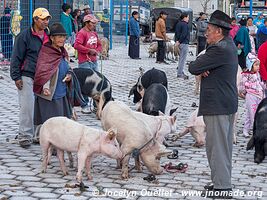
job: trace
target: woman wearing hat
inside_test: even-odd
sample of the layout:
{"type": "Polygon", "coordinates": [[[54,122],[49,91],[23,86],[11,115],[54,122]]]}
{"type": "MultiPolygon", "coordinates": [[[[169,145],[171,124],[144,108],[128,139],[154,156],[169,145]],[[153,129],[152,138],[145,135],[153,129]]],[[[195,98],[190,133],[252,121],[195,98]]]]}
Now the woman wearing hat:
{"type": "Polygon", "coordinates": [[[69,67],[67,60],[68,55],[64,47],[64,43],[66,39],[67,34],[63,26],[59,23],[55,23],[50,26],[50,33],[49,37],[50,41],[43,46],[40,51],[38,58],[36,67],[36,71],[34,79],[33,90],[36,96],[35,100],[34,113],[34,125],[39,125],[43,124],[46,120],[52,117],[59,116],[65,116],[69,118],[71,117],[71,112],[68,106],[67,93],[67,84],[71,79],[70,73],[68,75],[69,67]]]}

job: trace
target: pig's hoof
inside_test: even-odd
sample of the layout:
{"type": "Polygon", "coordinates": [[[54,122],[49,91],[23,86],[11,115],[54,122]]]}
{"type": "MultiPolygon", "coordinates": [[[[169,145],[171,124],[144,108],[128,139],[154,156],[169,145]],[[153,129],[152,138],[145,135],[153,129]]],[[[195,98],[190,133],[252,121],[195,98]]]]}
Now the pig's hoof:
{"type": "Polygon", "coordinates": [[[143,168],[142,170],[142,166],[136,166],[135,168],[138,172],[142,172],[143,168]]]}
{"type": "Polygon", "coordinates": [[[204,143],[197,143],[197,142],[193,144],[193,147],[201,148],[200,147],[204,146],[204,143]]]}
{"type": "Polygon", "coordinates": [[[88,180],[92,180],[94,178],[90,175],[87,175],[88,179],[88,180]]]}
{"type": "Polygon", "coordinates": [[[117,163],[116,169],[122,169],[122,165],[118,164],[117,163]]]}
{"type": "Polygon", "coordinates": [[[66,172],[63,172],[64,177],[65,176],[69,175],[68,171],[64,171],[66,172]]]}
{"type": "Polygon", "coordinates": [[[123,175],[121,176],[123,180],[128,180],[129,178],[129,177],[128,173],[123,173],[125,174],[121,174],[123,175]]]}
{"type": "Polygon", "coordinates": [[[46,170],[44,169],[40,172],[42,173],[46,173],[46,170]]]}

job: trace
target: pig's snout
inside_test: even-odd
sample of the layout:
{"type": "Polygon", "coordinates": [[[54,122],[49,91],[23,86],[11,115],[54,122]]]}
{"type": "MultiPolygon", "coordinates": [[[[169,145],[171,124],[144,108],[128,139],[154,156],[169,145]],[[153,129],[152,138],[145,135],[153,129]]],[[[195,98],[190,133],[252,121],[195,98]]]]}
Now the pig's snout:
{"type": "Polygon", "coordinates": [[[123,154],[121,150],[120,149],[117,155],[117,158],[115,159],[122,159],[123,158],[123,154]]]}
{"type": "Polygon", "coordinates": [[[163,168],[159,166],[154,168],[153,169],[152,167],[150,171],[154,174],[158,175],[162,173],[163,172],[163,168]]]}

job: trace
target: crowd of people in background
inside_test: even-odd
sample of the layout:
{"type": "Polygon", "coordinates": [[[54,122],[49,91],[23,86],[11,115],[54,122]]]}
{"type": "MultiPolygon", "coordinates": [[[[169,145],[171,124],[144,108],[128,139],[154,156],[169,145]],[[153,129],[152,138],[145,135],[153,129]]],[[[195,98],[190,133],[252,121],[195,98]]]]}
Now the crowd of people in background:
{"type": "MultiPolygon", "coordinates": [[[[84,5],[80,8],[77,8],[73,10],[71,4],[65,3],[61,6],[62,10],[60,17],[60,22],[63,26],[67,33],[66,43],[68,43],[73,46],[75,42],[76,35],[84,26],[83,20],[85,16],[89,14],[94,14],[91,10],[89,5],[84,5]]],[[[0,19],[0,35],[2,55],[1,59],[4,59],[10,61],[11,56],[14,43],[14,39],[16,35],[13,35],[11,29],[12,18],[11,14],[12,10],[8,7],[5,7],[3,16],[0,19]]],[[[103,9],[103,14],[97,17],[100,18],[100,25],[103,31],[103,36],[109,39],[109,14],[108,9],[103,9]]]]}
{"type": "MultiPolygon", "coordinates": [[[[91,10],[89,5],[85,5],[81,8],[72,10],[72,7],[65,2],[62,6],[62,12],[60,16],[60,22],[66,33],[65,42],[70,44],[75,48],[78,61],[79,67],[89,68],[98,71],[97,57],[102,47],[96,30],[96,26],[99,21],[103,32],[103,36],[109,39],[109,10],[104,8],[102,16],[95,17],[91,10]]],[[[266,62],[266,56],[261,53],[266,52],[267,30],[267,20],[260,11],[255,19],[251,17],[238,19],[234,17],[230,18],[231,28],[229,31],[229,35],[232,39],[237,47],[238,63],[244,73],[252,73],[254,68],[248,68],[248,56],[253,55],[257,57],[258,52],[259,56],[260,67],[259,71],[262,79],[266,82],[267,79],[265,74],[266,62]]],[[[35,34],[43,42],[48,40],[45,31],[49,21],[48,17],[45,21],[41,21],[34,16],[33,18],[34,26],[31,28],[38,31],[30,33],[28,32],[22,32],[15,43],[13,53],[14,59],[11,64],[11,70],[12,78],[16,81],[16,85],[19,90],[20,102],[28,101],[28,96],[25,101],[23,98],[24,94],[21,90],[23,80],[31,82],[30,80],[26,80],[28,77],[33,78],[34,70],[36,62],[34,57],[29,58],[35,60],[29,63],[29,73],[25,68],[21,78],[17,75],[21,73],[12,65],[21,65],[27,57],[19,56],[22,52],[17,48],[21,35],[25,34],[34,38],[40,47],[41,43],[36,39],[35,34]]],[[[188,13],[181,13],[180,18],[175,27],[175,31],[174,40],[175,44],[179,49],[180,54],[177,69],[177,78],[188,79],[188,76],[183,72],[186,65],[190,37],[189,22],[189,17],[188,13]]],[[[162,10],[159,14],[158,18],[155,23],[155,34],[158,47],[157,52],[156,63],[170,64],[165,61],[166,43],[171,40],[166,33],[166,20],[169,14],[162,10]]],[[[129,47],[128,56],[133,59],[140,59],[140,38],[139,13],[134,10],[129,20],[129,47]]],[[[5,58],[10,59],[13,46],[13,37],[10,32],[11,14],[11,8],[5,7],[4,14],[0,19],[1,25],[0,32],[2,52],[5,58]]],[[[208,45],[206,40],[207,36],[207,29],[208,25],[207,14],[201,11],[196,21],[197,29],[197,54],[200,54],[208,45]]],[[[31,132],[32,128],[29,125],[33,123],[30,119],[29,124],[24,122],[24,127],[21,128],[21,132],[31,132]]],[[[85,113],[89,113],[87,104],[82,110],[85,113]]],[[[24,112],[21,108],[25,115],[30,107],[26,107],[24,112]]],[[[240,96],[245,96],[243,92],[240,96]]],[[[247,131],[243,134],[247,136],[247,131]]],[[[29,112],[27,115],[32,116],[29,112]]],[[[37,51],[35,55],[37,59],[37,51]]],[[[27,93],[30,88],[25,91],[27,93]]],[[[36,9],[35,11],[42,12],[36,9]]]]}
{"type": "MultiPolygon", "coordinates": [[[[33,11],[33,21],[32,26],[24,30],[16,37],[12,54],[10,68],[10,73],[11,77],[15,82],[18,92],[20,110],[19,115],[19,132],[17,136],[19,143],[22,147],[28,147],[33,142],[35,130],[49,118],[57,116],[65,116],[69,118],[72,116],[72,112],[69,100],[67,96],[67,83],[72,79],[69,65],[70,59],[64,45],[69,42],[77,51],[78,63],[78,67],[98,71],[97,55],[101,52],[102,48],[101,42],[96,31],[96,26],[99,21],[91,12],[87,5],[85,6],[82,15],[80,10],[76,9],[72,12],[70,5],[64,3],[62,6],[62,12],[60,17],[60,21],[52,24],[48,27],[49,22],[52,17],[47,9],[43,8],[38,8],[33,11]]],[[[88,106],[89,101],[88,97],[84,97],[86,102],[82,106],[82,113],[90,113],[88,106]]]]}
{"type": "MultiPolygon", "coordinates": [[[[231,178],[232,162],[232,136],[234,120],[238,105],[238,95],[245,100],[245,105],[247,110],[243,133],[245,137],[249,137],[257,107],[261,100],[266,96],[267,70],[267,19],[263,19],[263,14],[259,13],[255,20],[251,17],[238,19],[231,18],[221,11],[216,10],[208,22],[206,13],[201,12],[197,20],[197,53],[207,50],[189,65],[189,72],[194,75],[202,75],[199,110],[199,115],[203,115],[207,131],[206,144],[206,151],[211,171],[212,186],[207,186],[210,190],[232,192],[231,178]],[[236,77],[238,65],[242,69],[241,81],[236,88],[236,77]]],[[[10,9],[5,9],[5,14],[1,19],[1,38],[2,52],[7,59],[11,58],[10,73],[12,79],[17,87],[20,111],[19,112],[19,144],[23,147],[28,147],[32,142],[35,130],[49,118],[59,116],[71,117],[71,112],[68,105],[67,90],[67,85],[71,78],[69,63],[70,59],[64,46],[65,42],[70,43],[76,49],[78,57],[78,67],[98,71],[98,56],[103,48],[96,30],[97,23],[101,21],[104,37],[109,37],[109,15],[108,10],[104,8],[104,14],[100,20],[93,14],[88,5],[83,6],[82,11],[78,8],[73,11],[69,4],[63,3],[60,18],[60,22],[54,23],[48,28],[48,24],[52,17],[46,8],[36,8],[33,13],[33,22],[31,26],[21,32],[16,38],[13,49],[6,49],[12,41],[9,34],[10,9]]],[[[181,50],[177,69],[177,78],[189,79],[184,72],[188,53],[190,36],[188,13],[182,13],[175,29],[174,43],[181,50]]],[[[155,33],[158,46],[157,51],[156,64],[170,64],[165,61],[166,42],[171,41],[166,32],[166,20],[169,14],[161,10],[155,24],[155,33]]],[[[132,59],[140,59],[140,29],[138,19],[139,15],[138,11],[133,11],[129,23],[129,30],[130,34],[128,55],[132,59]]],[[[84,96],[87,105],[82,105],[82,113],[90,113],[88,97],[84,96]]]]}

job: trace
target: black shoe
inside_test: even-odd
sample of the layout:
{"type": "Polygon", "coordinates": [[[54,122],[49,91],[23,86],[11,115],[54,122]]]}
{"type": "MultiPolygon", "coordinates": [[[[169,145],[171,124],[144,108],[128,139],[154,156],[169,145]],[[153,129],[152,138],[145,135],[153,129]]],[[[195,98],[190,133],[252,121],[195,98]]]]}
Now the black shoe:
{"type": "Polygon", "coordinates": [[[75,61],[71,59],[70,58],[70,62],[73,63],[75,61]]]}
{"type": "Polygon", "coordinates": [[[137,60],[142,58],[139,57],[138,58],[134,58],[132,59],[137,59],[137,60]]]}
{"type": "Polygon", "coordinates": [[[17,139],[19,144],[22,148],[26,148],[30,147],[33,141],[32,142],[32,137],[33,136],[29,135],[24,134],[26,135],[18,134],[20,135],[16,136],[16,140],[17,139]]]}
{"type": "Polygon", "coordinates": [[[205,185],[204,188],[206,190],[213,190],[214,186],[212,183],[209,183],[205,185]]]}

